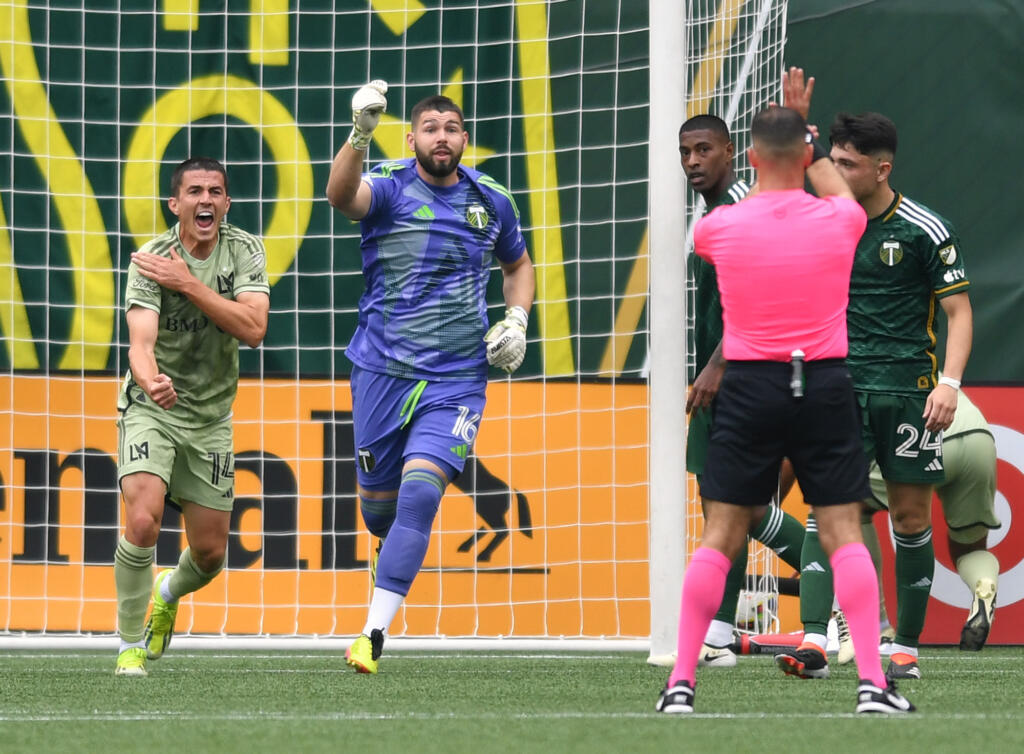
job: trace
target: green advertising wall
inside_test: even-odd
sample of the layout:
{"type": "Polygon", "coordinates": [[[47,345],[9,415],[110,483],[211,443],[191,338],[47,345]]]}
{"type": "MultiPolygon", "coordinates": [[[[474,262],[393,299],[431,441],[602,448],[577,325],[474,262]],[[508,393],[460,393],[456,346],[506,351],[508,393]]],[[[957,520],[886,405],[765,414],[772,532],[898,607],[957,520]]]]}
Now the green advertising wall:
{"type": "MultiPolygon", "coordinates": [[[[343,349],[355,325],[355,309],[361,290],[357,229],[322,199],[331,157],[347,134],[351,92],[371,76],[391,80],[390,115],[370,154],[372,160],[401,156],[404,117],[418,98],[442,90],[462,102],[474,145],[467,159],[509,186],[517,197],[540,282],[525,375],[607,377],[611,341],[636,262],[645,254],[648,90],[647,2],[412,3],[413,13],[389,11],[395,3],[354,0],[295,4],[286,0],[144,3],[55,0],[43,7],[20,0],[0,1],[0,201],[1,325],[8,347],[0,350],[3,371],[111,371],[123,367],[126,336],[120,302],[129,253],[172,220],[164,201],[172,166],[189,154],[210,154],[228,163],[233,201],[230,220],[267,238],[273,281],[271,322],[264,349],[243,352],[242,370],[268,375],[335,376],[349,372],[343,349]]],[[[894,185],[953,221],[961,234],[976,313],[975,346],[966,379],[975,383],[1024,383],[1024,332],[1015,183],[1024,147],[1016,135],[1024,108],[1019,42],[1024,36],[1024,3],[1016,1],[894,0],[882,3],[790,0],[786,59],[819,77],[811,118],[824,126],[839,109],[882,111],[901,128],[894,185]]],[[[646,315],[628,321],[614,373],[639,377],[644,363],[646,315]]],[[[489,298],[498,311],[501,281],[494,277],[489,298]]],[[[677,170],[675,154],[666,156],[666,169],[677,170]]]]}
{"type": "MultiPolygon", "coordinates": [[[[416,100],[442,90],[464,106],[473,144],[465,159],[509,186],[516,196],[539,275],[539,305],[531,324],[531,337],[544,340],[529,352],[524,374],[559,376],[598,370],[615,317],[615,292],[624,288],[646,227],[646,13],[630,6],[630,18],[622,19],[616,3],[556,3],[514,2],[457,6],[409,2],[410,13],[389,11],[396,3],[347,0],[331,3],[231,0],[225,4],[164,0],[158,3],[79,3],[56,0],[45,8],[9,0],[0,5],[0,43],[5,86],[0,93],[0,187],[8,245],[4,261],[17,271],[7,277],[1,325],[14,344],[0,353],[0,367],[44,371],[117,369],[127,335],[120,310],[124,275],[132,250],[173,221],[164,200],[173,166],[187,155],[204,154],[223,159],[229,168],[232,222],[265,236],[272,282],[272,316],[263,349],[242,351],[242,370],[251,373],[312,376],[348,374],[343,350],[356,324],[355,307],[362,289],[357,227],[330,208],[323,196],[331,159],[349,133],[351,94],[371,77],[390,80],[389,114],[370,152],[370,161],[406,156],[403,120],[416,100]]],[[[624,368],[637,373],[645,356],[641,339],[624,368]]],[[[501,304],[499,275],[489,291],[492,304],[501,304]]]]}
{"type": "Polygon", "coordinates": [[[858,3],[835,0],[790,0],[786,61],[802,67],[817,78],[810,119],[826,129],[837,111],[878,111],[893,119],[899,130],[899,146],[892,179],[893,187],[951,220],[960,235],[975,316],[974,349],[964,378],[971,383],[1024,383],[1024,276],[1020,261],[1024,247],[1024,227],[1020,222],[1018,179],[1024,160],[1024,143],[1019,136],[1024,116],[1024,71],[1020,46],[1024,35],[1024,3],[1019,0],[888,0],[884,2],[858,3]]]}

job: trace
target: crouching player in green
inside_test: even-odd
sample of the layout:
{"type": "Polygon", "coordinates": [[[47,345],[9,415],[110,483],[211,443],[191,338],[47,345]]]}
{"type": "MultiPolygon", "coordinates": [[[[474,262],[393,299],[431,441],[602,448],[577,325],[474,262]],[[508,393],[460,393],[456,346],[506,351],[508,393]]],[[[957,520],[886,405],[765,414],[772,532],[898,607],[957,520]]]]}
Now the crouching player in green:
{"type": "Polygon", "coordinates": [[[223,568],[234,493],[234,449],[231,411],[238,385],[238,341],[257,348],[267,331],[269,299],[265,249],[260,239],[223,221],[230,204],[225,168],[216,160],[199,157],[186,160],[173,171],[169,207],[180,222],[132,254],[127,280],[125,301],[129,341],[129,369],[118,397],[119,429],[118,477],[125,504],[124,534],[116,547],[114,569],[121,643],[115,674],[121,676],[147,676],[146,660],[159,658],[171,641],[179,598],[208,584],[223,568]],[[176,568],[160,572],[154,585],[151,571],[166,498],[182,511],[188,546],[181,554],[176,568]],[[144,620],[152,591],[153,608],[148,623],[144,620]]]}

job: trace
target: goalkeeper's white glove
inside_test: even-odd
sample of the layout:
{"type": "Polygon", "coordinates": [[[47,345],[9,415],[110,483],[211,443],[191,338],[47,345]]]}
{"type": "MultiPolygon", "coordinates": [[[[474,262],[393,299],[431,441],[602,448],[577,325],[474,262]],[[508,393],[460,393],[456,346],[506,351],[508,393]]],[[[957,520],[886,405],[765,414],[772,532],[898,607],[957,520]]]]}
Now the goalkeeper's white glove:
{"type": "Polygon", "coordinates": [[[504,319],[490,328],[484,338],[488,363],[510,374],[516,370],[524,360],[526,348],[526,331],[528,323],[528,314],[523,307],[513,306],[506,310],[504,319]]]}
{"type": "Polygon", "coordinates": [[[381,80],[374,80],[359,88],[352,98],[353,129],[348,139],[349,145],[358,150],[366,150],[372,139],[373,132],[377,127],[383,113],[386,109],[387,103],[385,95],[388,89],[388,82],[381,80]]]}

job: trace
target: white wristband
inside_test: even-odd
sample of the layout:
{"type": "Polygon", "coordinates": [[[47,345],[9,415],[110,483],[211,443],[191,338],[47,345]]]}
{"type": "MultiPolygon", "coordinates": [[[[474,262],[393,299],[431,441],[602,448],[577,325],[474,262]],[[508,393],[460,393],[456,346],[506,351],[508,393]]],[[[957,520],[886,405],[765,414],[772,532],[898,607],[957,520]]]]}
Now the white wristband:
{"type": "Polygon", "coordinates": [[[961,385],[961,381],[944,375],[938,379],[938,384],[943,385],[947,385],[951,387],[955,390],[959,390],[961,385]]]}

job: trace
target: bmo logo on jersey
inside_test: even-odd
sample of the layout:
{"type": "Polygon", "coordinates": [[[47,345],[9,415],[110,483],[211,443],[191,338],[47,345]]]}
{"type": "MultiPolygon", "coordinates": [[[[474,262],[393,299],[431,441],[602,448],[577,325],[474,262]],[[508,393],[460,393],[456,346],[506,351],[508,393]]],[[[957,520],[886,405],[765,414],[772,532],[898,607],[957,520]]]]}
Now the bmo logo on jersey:
{"type": "Polygon", "coordinates": [[[481,413],[470,413],[470,409],[464,406],[458,406],[458,416],[451,430],[452,435],[462,440],[468,444],[472,444],[478,431],[478,424],[481,418],[481,413]]]}

